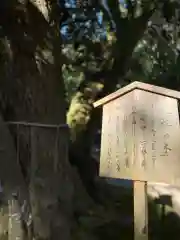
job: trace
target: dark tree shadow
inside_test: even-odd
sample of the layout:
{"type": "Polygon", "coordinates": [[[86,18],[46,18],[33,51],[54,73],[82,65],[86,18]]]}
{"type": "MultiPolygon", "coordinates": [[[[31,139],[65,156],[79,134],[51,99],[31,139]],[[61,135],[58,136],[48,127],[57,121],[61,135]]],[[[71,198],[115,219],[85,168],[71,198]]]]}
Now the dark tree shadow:
{"type": "MultiPolygon", "coordinates": [[[[149,220],[148,218],[149,227],[148,225],[149,239],[152,240],[156,240],[156,239],[160,240],[167,239],[176,240],[180,239],[180,218],[177,213],[173,210],[172,197],[169,195],[163,195],[157,199],[153,199],[149,198],[148,202],[149,220]]],[[[99,240],[122,239],[127,240],[134,239],[133,208],[129,205],[132,204],[133,206],[133,196],[131,197],[128,195],[128,204],[125,204],[124,200],[119,200],[123,202],[124,210],[127,214],[122,213],[122,208],[119,212],[119,218],[113,221],[114,220],[104,223],[95,229],[95,234],[99,240]],[[131,213],[129,213],[129,208],[131,208],[131,213]]]]}
{"type": "Polygon", "coordinates": [[[180,218],[177,213],[173,210],[172,197],[169,195],[163,195],[159,198],[154,200],[150,199],[149,204],[149,235],[150,239],[155,240],[153,239],[158,239],[160,240],[165,238],[169,239],[174,240],[180,239],[180,218]],[[166,210],[168,206],[170,210],[166,210]]]}
{"type": "Polygon", "coordinates": [[[116,221],[114,222],[109,222],[101,226],[96,229],[96,235],[97,235],[99,240],[109,240],[114,239],[114,240],[118,239],[131,240],[133,239],[133,224],[129,225],[124,225],[120,222],[121,223],[117,223],[116,221]]]}

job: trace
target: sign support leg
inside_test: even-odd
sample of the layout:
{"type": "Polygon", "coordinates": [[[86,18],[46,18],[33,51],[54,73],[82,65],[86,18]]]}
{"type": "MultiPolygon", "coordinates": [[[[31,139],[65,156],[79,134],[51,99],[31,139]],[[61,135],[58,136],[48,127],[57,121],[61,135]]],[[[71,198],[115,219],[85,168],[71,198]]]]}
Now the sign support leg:
{"type": "Polygon", "coordinates": [[[141,181],[134,181],[134,239],[137,240],[148,240],[148,210],[147,191],[147,182],[141,181]]]}

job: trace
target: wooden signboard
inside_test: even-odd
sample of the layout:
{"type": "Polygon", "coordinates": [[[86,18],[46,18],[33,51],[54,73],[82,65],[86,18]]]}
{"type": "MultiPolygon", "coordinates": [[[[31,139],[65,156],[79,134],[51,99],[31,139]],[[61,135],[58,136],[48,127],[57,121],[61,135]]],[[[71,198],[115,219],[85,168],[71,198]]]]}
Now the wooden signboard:
{"type": "Polygon", "coordinates": [[[179,124],[178,103],[177,101],[180,97],[180,92],[175,91],[139,82],[135,82],[94,103],[95,107],[103,105],[102,131],[101,146],[100,171],[100,176],[111,178],[117,178],[130,179],[134,180],[134,200],[135,222],[135,239],[148,239],[147,226],[147,197],[146,195],[147,181],[156,182],[162,182],[175,185],[180,185],[180,131],[179,124]],[[138,218],[138,216],[143,209],[145,217],[138,218]],[[142,233],[143,224],[146,224],[146,229],[142,233]]]}

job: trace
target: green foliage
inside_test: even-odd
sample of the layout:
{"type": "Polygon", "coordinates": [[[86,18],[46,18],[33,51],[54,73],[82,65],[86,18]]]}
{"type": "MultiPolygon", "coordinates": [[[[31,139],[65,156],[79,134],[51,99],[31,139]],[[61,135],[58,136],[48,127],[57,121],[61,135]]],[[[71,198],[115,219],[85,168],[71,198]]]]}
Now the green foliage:
{"type": "Polygon", "coordinates": [[[63,77],[65,81],[66,92],[67,100],[67,101],[69,104],[72,98],[72,97],[76,91],[81,82],[84,80],[84,76],[83,72],[77,71],[73,67],[72,65],[63,65],[62,69],[63,77]]]}
{"type": "Polygon", "coordinates": [[[93,82],[88,84],[84,90],[84,92],[79,91],[74,94],[73,98],[72,98],[68,113],[67,114],[67,122],[71,130],[71,140],[75,141],[79,133],[86,129],[88,123],[90,119],[90,111],[91,113],[93,107],[92,104],[94,100],[94,96],[96,92],[100,91],[103,87],[103,84],[97,82],[93,82]]]}
{"type": "MultiPolygon", "coordinates": [[[[102,72],[107,68],[111,69],[113,67],[113,63],[118,53],[118,48],[126,34],[126,28],[128,32],[128,21],[132,23],[148,9],[155,8],[155,13],[152,18],[150,18],[147,29],[134,51],[132,60],[129,65],[129,69],[126,73],[126,77],[132,81],[134,80],[138,80],[146,82],[150,82],[161,85],[168,85],[168,79],[171,79],[173,74],[173,88],[176,87],[179,81],[179,62],[178,57],[179,53],[178,51],[180,39],[179,38],[179,28],[178,26],[180,17],[179,14],[180,6],[177,2],[168,0],[167,1],[137,2],[133,2],[129,1],[125,1],[128,7],[124,7],[121,3],[118,10],[117,7],[116,1],[107,3],[110,8],[110,12],[112,13],[111,18],[116,24],[116,28],[114,32],[109,28],[110,24],[110,18],[107,17],[107,12],[102,11],[103,19],[103,23],[106,29],[106,40],[96,41],[89,44],[89,42],[82,42],[80,47],[74,51],[74,60],[69,69],[73,69],[73,72],[70,72],[71,78],[66,74],[65,78],[67,81],[69,86],[67,89],[71,96],[75,89],[73,85],[77,87],[80,83],[82,81],[86,80],[87,76],[86,75],[87,71],[92,75],[96,72],[102,72]],[[72,77],[76,71],[76,78],[72,77]],[[122,34],[119,36],[118,30],[122,34]],[[97,41],[101,44],[96,45],[97,41]],[[70,89],[74,89],[72,93],[70,89]],[[122,18],[124,22],[121,23],[122,18]],[[120,16],[116,16],[118,13],[120,16]],[[124,26],[120,24],[126,24],[124,26]]],[[[64,46],[64,50],[69,53],[68,49],[73,47],[68,46],[64,46]]],[[[127,45],[129,40],[127,38],[127,45]]]]}

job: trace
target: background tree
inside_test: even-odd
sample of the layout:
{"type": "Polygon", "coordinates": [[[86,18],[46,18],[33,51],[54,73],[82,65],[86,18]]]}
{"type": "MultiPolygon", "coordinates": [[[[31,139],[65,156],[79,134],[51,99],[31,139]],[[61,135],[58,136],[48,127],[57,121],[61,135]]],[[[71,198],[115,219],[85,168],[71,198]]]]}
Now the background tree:
{"type": "MultiPolygon", "coordinates": [[[[53,143],[52,139],[55,133],[49,132],[35,132],[35,140],[39,139],[39,146],[42,150],[33,160],[40,165],[41,170],[38,176],[33,175],[37,169],[33,168],[28,172],[30,162],[25,161],[27,152],[21,158],[21,169],[17,170],[22,172],[23,180],[31,189],[26,196],[30,203],[35,239],[57,239],[57,235],[64,239],[71,239],[71,225],[73,229],[73,238],[81,239],[96,238],[115,237],[124,236],[122,227],[127,217],[128,211],[124,212],[122,207],[123,203],[129,204],[128,210],[130,215],[131,198],[127,198],[124,188],[121,195],[114,185],[110,187],[105,182],[97,177],[99,154],[101,114],[100,110],[94,110],[92,106],[93,101],[135,80],[158,84],[167,87],[179,89],[179,18],[178,14],[179,4],[171,0],[161,1],[120,1],[116,0],[98,1],[63,1],[57,2],[49,0],[37,1],[30,0],[18,1],[5,0],[0,2],[0,31],[1,35],[0,50],[0,70],[1,78],[0,83],[1,111],[4,119],[7,120],[62,124],[68,123],[70,130],[69,163],[63,150],[65,142],[60,144],[61,158],[59,162],[64,172],[55,173],[52,169],[53,162],[50,155],[44,156],[46,151],[52,153],[53,143]],[[43,186],[39,184],[39,177],[43,181],[43,186]],[[49,194],[48,189],[53,189],[53,194],[49,194]],[[47,196],[45,205],[42,196],[47,196]],[[106,229],[110,229],[112,233],[107,233],[106,229]],[[114,231],[121,226],[121,231],[114,231]],[[120,213],[123,221],[119,219],[120,213]],[[72,223],[72,215],[75,216],[72,223]]],[[[26,138],[22,139],[22,149],[25,148],[26,138]]],[[[17,132],[11,132],[16,142],[17,132]]]]}
{"type": "MultiPolygon", "coordinates": [[[[46,124],[66,124],[66,108],[64,83],[62,78],[61,71],[62,62],[61,55],[61,39],[59,35],[59,12],[57,3],[53,1],[28,1],[1,1],[0,6],[1,11],[0,15],[1,25],[1,45],[3,49],[1,53],[1,82],[2,110],[3,116],[5,120],[15,121],[38,122],[46,124]]],[[[57,239],[57,235],[64,239],[70,239],[72,207],[72,187],[70,168],[65,151],[65,142],[61,141],[60,149],[61,149],[60,157],[58,160],[63,172],[59,169],[54,169],[55,164],[53,159],[54,147],[52,144],[55,138],[56,134],[55,130],[43,130],[37,129],[33,131],[33,142],[37,142],[38,152],[30,158],[36,164],[29,163],[23,160],[21,163],[26,170],[30,169],[27,183],[29,190],[29,196],[32,211],[34,239],[57,239]],[[58,187],[61,186],[67,190],[62,193],[62,187],[58,187]]],[[[63,139],[68,138],[65,132],[63,139]]]]}

